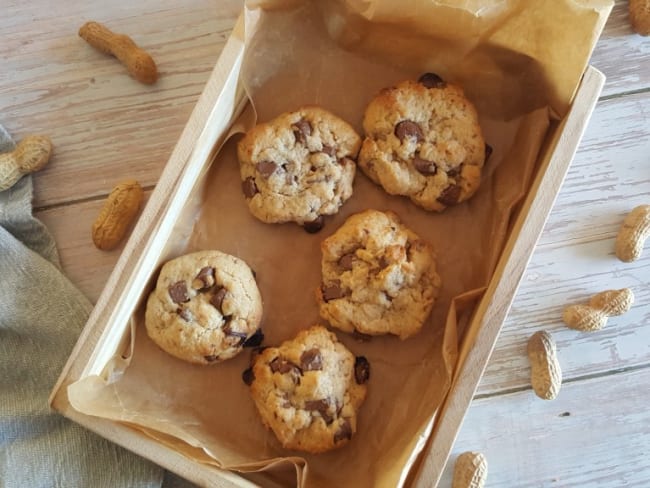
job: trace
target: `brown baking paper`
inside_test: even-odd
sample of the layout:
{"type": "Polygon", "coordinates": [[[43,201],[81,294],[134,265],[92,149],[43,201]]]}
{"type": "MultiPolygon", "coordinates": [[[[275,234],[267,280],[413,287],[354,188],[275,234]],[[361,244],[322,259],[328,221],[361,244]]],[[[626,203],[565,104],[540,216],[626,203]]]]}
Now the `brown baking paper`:
{"type": "MultiPolygon", "coordinates": [[[[377,337],[366,343],[355,342],[350,335],[336,333],[354,354],[367,356],[372,368],[367,399],[360,412],[358,430],[348,447],[316,456],[284,450],[262,425],[240,373],[248,366],[248,353],[209,368],[187,364],[160,351],[145,334],[142,306],[133,318],[132,343],[109,364],[102,376],[86,377],[68,388],[71,404],[82,412],[128,423],[196,461],[243,472],[266,470],[266,481],[282,485],[318,487],[402,486],[416,457],[426,442],[453,377],[460,339],[471,340],[475,333],[466,327],[500,257],[515,210],[528,191],[551,116],[565,113],[610,7],[610,2],[540,1],[524,8],[526,2],[354,1],[342,2],[266,2],[246,8],[246,51],[241,80],[253,101],[232,131],[249,129],[256,119],[266,121],[281,113],[309,103],[323,106],[353,124],[360,133],[364,107],[380,89],[431,70],[462,86],[478,108],[485,139],[495,149],[485,168],[481,188],[470,201],[439,214],[422,211],[405,198],[389,196],[358,171],[353,196],[319,233],[311,236],[294,224],[266,225],[252,218],[241,195],[235,136],[222,147],[200,186],[204,196],[186,252],[215,248],[240,257],[255,270],[264,303],[263,327],[267,345],[278,344],[320,320],[313,293],[320,283],[320,242],[334,232],[350,214],[369,208],[394,210],[411,229],[435,245],[443,287],[429,320],[418,335],[403,342],[394,337],[377,337]]],[[[180,243],[185,236],[179,230],[173,237],[180,243]]],[[[175,257],[179,252],[169,252],[164,259],[175,257]]]]}

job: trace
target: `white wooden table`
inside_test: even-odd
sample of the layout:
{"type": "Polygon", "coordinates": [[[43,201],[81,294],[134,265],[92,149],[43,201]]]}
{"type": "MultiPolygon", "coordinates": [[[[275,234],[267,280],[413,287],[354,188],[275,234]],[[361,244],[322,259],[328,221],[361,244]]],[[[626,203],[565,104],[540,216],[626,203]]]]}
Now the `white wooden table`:
{"type": "MultiPolygon", "coordinates": [[[[634,35],[629,27],[626,2],[617,2],[591,62],[608,76],[603,94],[536,250],[457,441],[441,485],[449,487],[454,457],[465,450],[482,450],[489,460],[489,487],[650,486],[650,243],[641,260],[625,265],[613,255],[614,238],[624,214],[638,204],[650,202],[650,39],[634,35]],[[560,312],[566,304],[582,301],[599,290],[631,286],[637,299],[629,314],[611,319],[605,330],[589,335],[564,328],[560,312]],[[540,400],[530,390],[526,338],[539,329],[551,330],[557,342],[565,379],[559,397],[550,403],[540,400]]],[[[120,178],[135,177],[148,192],[153,188],[242,7],[240,0],[171,0],[63,2],[3,0],[0,21],[0,121],[17,140],[30,133],[50,134],[56,150],[50,165],[35,177],[35,212],[55,235],[65,273],[92,301],[96,300],[121,251],[99,252],[91,243],[90,226],[108,191],[120,178]],[[88,49],[77,36],[78,27],[89,19],[120,26],[150,50],[159,65],[160,81],[147,88],[126,77],[121,66],[88,49]]]]}

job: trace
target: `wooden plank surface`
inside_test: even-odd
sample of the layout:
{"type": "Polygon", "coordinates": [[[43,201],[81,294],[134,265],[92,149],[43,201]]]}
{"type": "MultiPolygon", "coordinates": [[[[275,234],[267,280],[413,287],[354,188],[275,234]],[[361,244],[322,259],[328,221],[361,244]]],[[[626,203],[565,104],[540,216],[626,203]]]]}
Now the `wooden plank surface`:
{"type": "Polygon", "coordinates": [[[597,107],[534,254],[479,389],[481,395],[525,386],[529,383],[527,358],[525,352],[527,338],[541,327],[555,334],[561,350],[565,376],[569,378],[642,365],[650,363],[650,286],[650,251],[635,263],[623,263],[614,256],[614,240],[625,214],[634,207],[648,201],[650,184],[650,91],[601,102],[597,107]],[[626,316],[611,319],[607,328],[595,334],[582,334],[567,329],[560,320],[565,306],[587,300],[589,296],[605,288],[618,288],[631,287],[636,295],[636,304],[626,316]]]}
{"type": "Polygon", "coordinates": [[[450,487],[453,462],[462,451],[475,450],[483,452],[488,460],[488,480],[486,486],[491,488],[536,487],[650,487],[650,468],[648,458],[650,454],[650,411],[647,407],[647,386],[650,382],[650,369],[644,369],[564,384],[557,399],[548,403],[535,397],[530,390],[483,399],[475,400],[468,415],[440,484],[441,487],[450,487]]]}
{"type": "Polygon", "coordinates": [[[609,97],[644,89],[650,86],[650,44],[647,39],[634,33],[630,26],[627,0],[617,0],[591,59],[591,63],[607,76],[607,81],[603,90],[603,97],[609,97]]]}
{"type": "Polygon", "coordinates": [[[58,2],[55,9],[35,2],[3,2],[0,41],[0,95],[3,124],[16,139],[33,132],[49,134],[56,148],[51,162],[35,181],[35,207],[41,207],[106,195],[116,178],[133,177],[145,185],[155,184],[216,62],[241,8],[241,2],[236,0],[213,2],[208,0],[166,1],[150,1],[143,2],[58,2]],[[87,20],[101,21],[117,32],[129,33],[138,44],[150,51],[159,68],[160,78],[156,85],[146,86],[130,78],[121,64],[92,48],[76,34],[79,28],[87,20]],[[75,182],[73,191],[68,185],[75,182]]]}
{"type": "MultiPolygon", "coordinates": [[[[650,203],[650,39],[633,34],[628,23],[627,1],[617,1],[591,62],[608,76],[604,91],[528,269],[454,449],[454,455],[469,449],[484,450],[490,463],[489,486],[650,486],[648,413],[650,365],[650,244],[640,262],[624,264],[612,257],[613,241],[624,213],[639,203],[650,203]],[[586,335],[564,328],[560,313],[566,304],[584,300],[595,291],[631,285],[638,301],[627,315],[612,319],[603,331],[586,335]],[[540,328],[552,331],[567,381],[555,402],[540,401],[530,392],[525,346],[528,336],[540,328]]],[[[56,148],[50,167],[35,177],[35,207],[57,240],[64,270],[92,302],[96,300],[121,251],[106,253],[92,247],[89,229],[103,198],[118,178],[135,177],[150,190],[155,185],[241,9],[240,0],[147,0],[140,2],[59,2],[54,10],[46,1],[4,1],[0,25],[0,122],[17,138],[36,131],[51,135],[56,148]],[[130,79],[118,63],[88,47],[77,35],[78,26],[91,19],[104,22],[115,30],[133,34],[134,39],[153,53],[162,75],[159,83],[149,88],[130,79]]],[[[440,486],[450,486],[449,465],[440,486]]]]}

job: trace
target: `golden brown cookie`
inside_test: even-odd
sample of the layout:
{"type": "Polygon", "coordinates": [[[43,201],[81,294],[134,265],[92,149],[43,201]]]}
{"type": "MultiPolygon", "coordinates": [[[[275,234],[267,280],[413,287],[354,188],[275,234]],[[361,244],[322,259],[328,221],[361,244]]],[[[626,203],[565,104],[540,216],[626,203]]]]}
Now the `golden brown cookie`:
{"type": "Polygon", "coordinates": [[[442,211],[447,207],[465,201],[475,193],[480,184],[482,168],[491,151],[484,141],[475,108],[465,97],[461,88],[445,82],[433,73],[426,73],[418,82],[405,81],[394,87],[382,90],[370,103],[366,110],[363,124],[366,135],[359,155],[358,164],[367,176],[380,185],[390,194],[407,196],[416,204],[428,210],[442,211]]]}
{"type": "Polygon", "coordinates": [[[168,353],[180,359],[198,364],[211,364],[231,358],[240,352],[245,343],[253,337],[258,330],[262,315],[262,300],[252,272],[246,263],[239,258],[217,251],[202,251],[179,257],[167,262],[162,268],[155,289],[149,296],[145,316],[145,323],[148,335],[160,347],[168,353]]]}
{"type": "Polygon", "coordinates": [[[316,325],[299,333],[294,339],[284,342],[281,346],[265,348],[253,357],[251,368],[244,372],[244,381],[250,385],[251,394],[264,424],[273,431],[283,447],[313,453],[318,453],[341,447],[349,442],[357,429],[357,412],[365,399],[370,372],[370,365],[364,357],[355,357],[333,334],[321,326],[316,325]]]}
{"type": "Polygon", "coordinates": [[[395,213],[368,210],[351,216],[336,232],[322,242],[322,284],[316,291],[321,316],[333,326],[347,332],[371,335],[393,334],[405,339],[419,332],[430,313],[439,290],[441,281],[436,271],[435,254],[431,246],[402,224],[395,213]]]}
{"type": "Polygon", "coordinates": [[[323,223],[323,216],[335,214],[347,199],[351,198],[356,167],[355,161],[361,144],[360,138],[349,124],[324,109],[317,107],[306,107],[293,112],[285,113],[266,123],[260,124],[250,130],[237,146],[243,192],[250,210],[255,217],[266,223],[296,222],[312,232],[319,231],[323,223]]]}

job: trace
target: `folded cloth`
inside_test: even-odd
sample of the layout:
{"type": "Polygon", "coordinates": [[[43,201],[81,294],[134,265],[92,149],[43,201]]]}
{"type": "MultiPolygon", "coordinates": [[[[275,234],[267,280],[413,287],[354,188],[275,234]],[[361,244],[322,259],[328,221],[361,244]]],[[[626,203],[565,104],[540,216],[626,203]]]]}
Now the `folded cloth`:
{"type": "MultiPolygon", "coordinates": [[[[52,411],[48,404],[48,397],[89,315],[92,305],[62,273],[54,240],[43,224],[32,216],[32,176],[25,176],[10,189],[0,193],[0,488],[79,487],[119,488],[190,486],[183,480],[163,471],[160,467],[98,436],[52,411]]],[[[12,150],[15,146],[5,129],[0,125],[0,152],[12,150]]]]}

